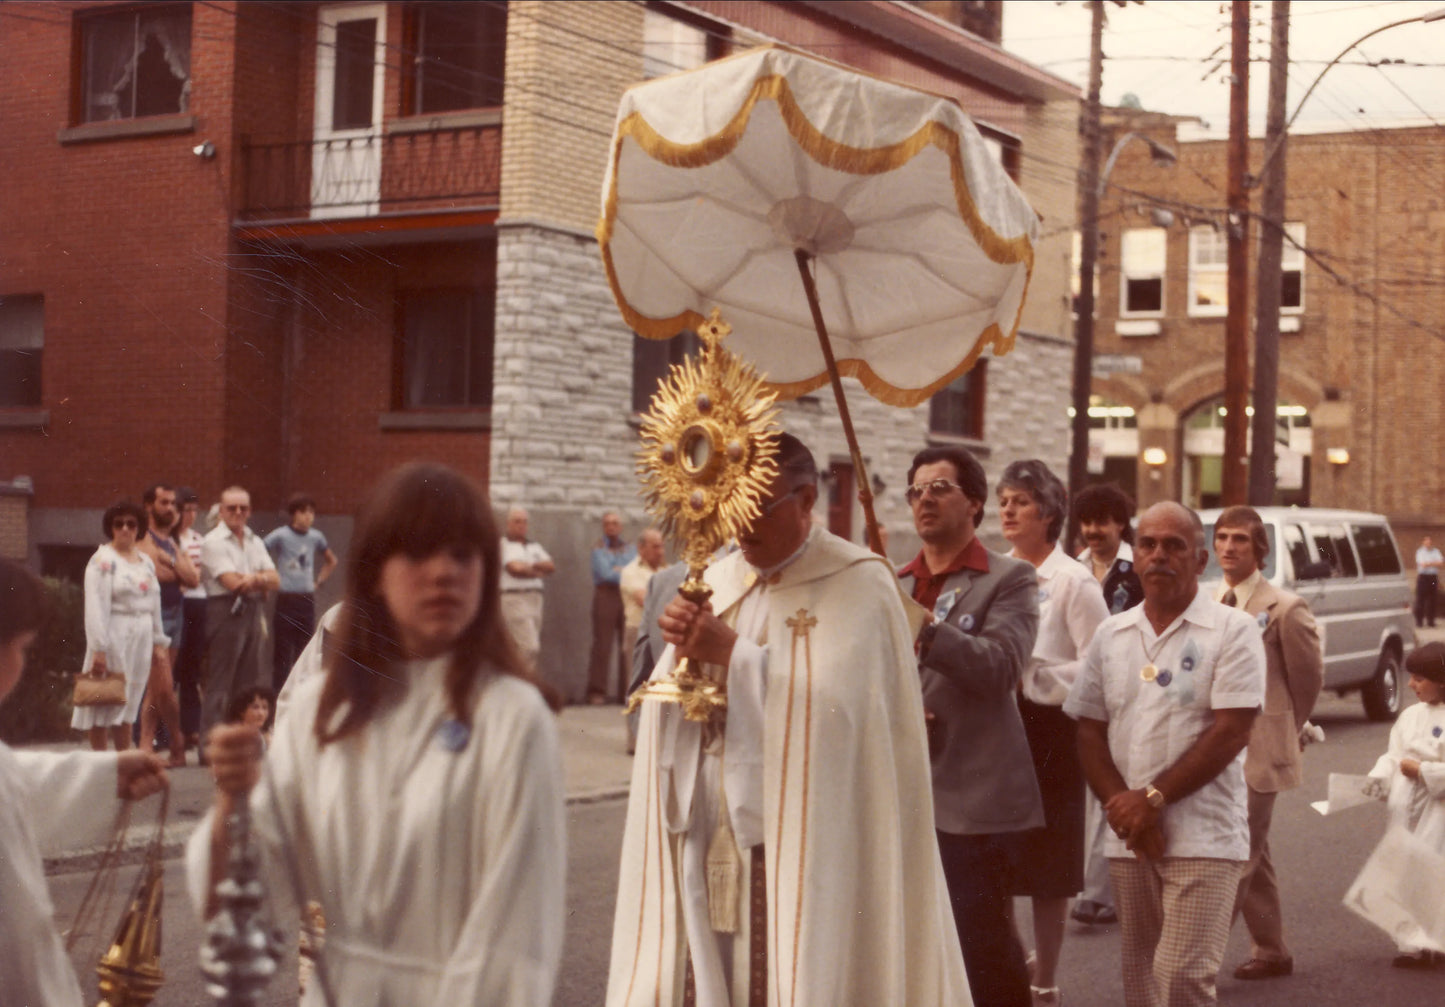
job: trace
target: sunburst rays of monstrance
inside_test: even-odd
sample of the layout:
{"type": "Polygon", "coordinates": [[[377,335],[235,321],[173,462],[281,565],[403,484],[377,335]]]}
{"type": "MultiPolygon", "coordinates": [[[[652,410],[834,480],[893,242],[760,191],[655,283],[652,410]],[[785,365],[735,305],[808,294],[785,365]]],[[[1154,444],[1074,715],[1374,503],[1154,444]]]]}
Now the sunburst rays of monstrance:
{"type": "MultiPolygon", "coordinates": [[[[731,329],[715,308],[697,333],[704,346],[699,358],[689,358],[670,368],[641,423],[637,470],[644,484],[645,505],[688,566],[688,575],[678,593],[701,606],[713,593],[702,577],[711,558],[724,543],[746,531],[761,513],[760,502],[777,473],[777,412],[775,396],[755,369],[720,345],[731,329]]],[[[637,689],[627,704],[629,713],[646,700],[679,703],[686,719],[715,725],[724,719],[727,705],[725,688],[684,657],[670,675],[637,689]]]]}

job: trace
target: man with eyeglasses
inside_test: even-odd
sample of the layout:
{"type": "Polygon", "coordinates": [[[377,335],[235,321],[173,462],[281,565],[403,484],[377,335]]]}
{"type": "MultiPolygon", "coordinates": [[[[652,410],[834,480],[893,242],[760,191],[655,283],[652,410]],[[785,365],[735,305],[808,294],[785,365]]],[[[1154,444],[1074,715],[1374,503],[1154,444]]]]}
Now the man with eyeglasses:
{"type": "Polygon", "coordinates": [[[251,511],[249,492],[237,485],[222,491],[219,506],[221,521],[203,540],[201,554],[202,582],[207,594],[206,628],[208,659],[201,724],[203,735],[222,719],[230,696],[254,685],[269,686],[271,679],[271,649],[264,605],[266,594],[279,588],[279,575],[262,539],[247,526],[251,511]]]}
{"type": "Polygon", "coordinates": [[[913,632],[894,574],[886,561],[812,523],[818,476],[813,456],[795,437],[781,436],[777,475],[739,549],[707,568],[713,595],[703,608],[674,595],[658,622],[666,643],[652,678],[669,674],[682,654],[727,688],[728,711],[721,728],[688,722],[677,705],[647,701],[643,706],[624,840],[607,998],[608,1007],[693,1002],[702,1007],[746,1003],[875,1004],[956,1004],[970,1002],[932,829],[927,745],[912,649],[913,632]]]}
{"type": "Polygon", "coordinates": [[[990,552],[976,536],[988,495],[986,476],[979,462],[962,447],[930,447],[915,455],[905,492],[923,548],[899,573],[904,590],[934,617],[919,636],[917,661],[932,750],[932,790],[937,840],[974,1002],[1002,1007],[1030,1007],[1032,1000],[1024,953],[1010,918],[1009,835],[1045,824],[1041,797],[1017,701],[1020,678],[1031,654],[1038,627],[1037,575],[1031,563],[990,552]]]}
{"type": "Polygon", "coordinates": [[[1188,1007],[1217,1004],[1216,978],[1224,953],[1239,882],[1251,853],[1243,753],[1264,694],[1266,658],[1258,623],[1243,611],[1217,603],[1197,583],[1209,556],[1199,515],[1175,502],[1151,506],[1139,519],[1134,555],[1144,592],[1143,604],[1106,619],[1097,629],[1063,710],[1078,720],[1079,755],[1089,786],[1102,803],[1113,834],[1105,842],[1120,923],[1124,1001],[1127,1007],[1188,1007]]]}

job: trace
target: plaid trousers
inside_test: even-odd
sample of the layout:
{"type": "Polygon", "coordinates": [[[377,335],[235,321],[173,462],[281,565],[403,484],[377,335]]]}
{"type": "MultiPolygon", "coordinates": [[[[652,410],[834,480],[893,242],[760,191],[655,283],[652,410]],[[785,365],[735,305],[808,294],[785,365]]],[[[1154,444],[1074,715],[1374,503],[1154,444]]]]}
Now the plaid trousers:
{"type": "Polygon", "coordinates": [[[1130,858],[1111,858],[1110,870],[1121,927],[1122,975],[1126,1007],[1206,1007],[1217,1003],[1216,979],[1229,936],[1233,906],[1245,862],[1207,858],[1166,858],[1152,862],[1130,858]]]}

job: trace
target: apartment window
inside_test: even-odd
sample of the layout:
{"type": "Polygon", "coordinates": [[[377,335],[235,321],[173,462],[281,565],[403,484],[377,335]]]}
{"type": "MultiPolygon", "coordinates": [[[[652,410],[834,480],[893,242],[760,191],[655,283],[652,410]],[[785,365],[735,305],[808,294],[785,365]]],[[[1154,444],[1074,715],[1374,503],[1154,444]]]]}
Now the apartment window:
{"type": "Polygon", "coordinates": [[[1301,223],[1285,223],[1284,228],[1286,237],[1282,244],[1281,267],[1281,311],[1285,313],[1299,313],[1303,311],[1304,305],[1305,234],[1305,225],[1301,223]]]}
{"type": "Polygon", "coordinates": [[[1122,235],[1120,310],[1121,316],[1160,316],[1164,310],[1164,280],[1166,261],[1167,232],[1162,228],[1126,229],[1122,235]]]}
{"type": "Polygon", "coordinates": [[[83,122],[96,122],[186,112],[188,105],[190,86],[191,30],[191,6],[187,5],[152,5],[110,13],[87,16],[79,20],[83,57],[83,122]]]}
{"type": "Polygon", "coordinates": [[[730,45],[726,28],[680,19],[662,11],[648,7],[644,12],[643,39],[643,77],[649,79],[695,68],[726,53],[730,45]]]}
{"type": "Polygon", "coordinates": [[[929,429],[932,434],[982,439],[984,430],[984,405],[987,361],[980,358],[970,370],[961,375],[931,398],[929,408],[929,429]]]}
{"type": "Polygon", "coordinates": [[[695,355],[700,352],[701,342],[693,331],[685,331],[668,340],[653,340],[634,335],[632,391],[632,409],[634,413],[644,413],[650,409],[651,400],[672,365],[681,363],[686,357],[695,355]]]}
{"type": "Polygon", "coordinates": [[[490,408],[492,396],[494,336],[494,294],[493,290],[441,289],[405,292],[401,301],[401,403],[404,408],[490,408]]]}
{"type": "Polygon", "coordinates": [[[1190,232],[1189,287],[1189,314],[1199,316],[1224,315],[1227,311],[1227,239],[1226,234],[1208,226],[1193,227],[1190,232]]]}
{"type": "Polygon", "coordinates": [[[977,124],[985,146],[1013,181],[1018,182],[1021,159],[1021,145],[1018,138],[982,124],[977,124]]]}
{"type": "Polygon", "coordinates": [[[502,105],[506,44],[507,4],[501,3],[428,2],[408,5],[411,66],[403,102],[406,114],[424,114],[493,107],[502,105]]]}
{"type": "Polygon", "coordinates": [[[44,336],[43,297],[38,294],[0,296],[0,407],[37,407],[41,405],[41,367],[44,336]]]}

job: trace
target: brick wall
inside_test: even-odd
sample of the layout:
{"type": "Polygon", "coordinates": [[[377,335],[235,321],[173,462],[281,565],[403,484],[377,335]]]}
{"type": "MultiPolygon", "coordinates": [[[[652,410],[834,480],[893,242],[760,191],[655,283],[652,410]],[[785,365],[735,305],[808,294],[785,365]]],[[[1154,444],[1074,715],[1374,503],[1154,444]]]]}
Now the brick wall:
{"type": "MultiPolygon", "coordinates": [[[[1306,224],[1306,245],[1320,260],[1306,262],[1304,303],[1299,332],[1281,334],[1280,398],[1308,407],[1314,419],[1311,504],[1383,511],[1404,525],[1445,526],[1441,503],[1445,480],[1431,461],[1445,453],[1440,388],[1445,379],[1444,291],[1436,279],[1445,269],[1445,198],[1445,152],[1436,130],[1404,129],[1291,137],[1287,157],[1287,220],[1306,224]],[[1324,458],[1327,447],[1349,448],[1348,466],[1330,466],[1324,458]]],[[[1223,391],[1224,317],[1202,318],[1188,316],[1188,232],[1178,223],[1169,232],[1162,334],[1145,337],[1118,337],[1120,231],[1148,225],[1146,202],[1128,196],[1103,206],[1096,346],[1099,353],[1130,353],[1143,359],[1143,375],[1096,381],[1096,390],[1137,408],[1153,398],[1181,416],[1223,391]]],[[[1119,188],[1162,195],[1185,204],[1221,208],[1225,201],[1225,144],[1221,141],[1177,144],[1170,128],[1154,129],[1150,134],[1179,150],[1180,164],[1168,169],[1153,165],[1143,143],[1126,146],[1111,178],[1119,188]]],[[[1262,142],[1252,143],[1250,165],[1261,161],[1262,142]]],[[[1251,225],[1252,249],[1259,227],[1251,225]]]]}

